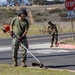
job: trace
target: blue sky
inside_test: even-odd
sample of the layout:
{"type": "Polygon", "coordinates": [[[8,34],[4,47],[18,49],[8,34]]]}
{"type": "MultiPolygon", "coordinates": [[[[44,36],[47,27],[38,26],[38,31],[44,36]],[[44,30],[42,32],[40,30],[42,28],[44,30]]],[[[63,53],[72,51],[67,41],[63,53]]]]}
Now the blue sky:
{"type": "Polygon", "coordinates": [[[6,2],[6,0],[0,0],[0,2],[6,2]]]}

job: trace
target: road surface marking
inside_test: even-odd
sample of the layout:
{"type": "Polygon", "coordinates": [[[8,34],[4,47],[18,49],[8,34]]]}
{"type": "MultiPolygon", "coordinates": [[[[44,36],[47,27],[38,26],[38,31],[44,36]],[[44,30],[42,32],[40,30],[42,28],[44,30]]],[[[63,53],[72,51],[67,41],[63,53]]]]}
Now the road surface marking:
{"type": "MultiPolygon", "coordinates": [[[[49,43],[45,44],[47,43],[43,44],[34,44],[36,45],[32,44],[34,45],[29,45],[29,49],[33,49],[38,48],[36,49],[41,48],[49,48],[49,43]]],[[[7,51],[11,50],[11,45],[9,46],[0,46],[0,52],[3,51],[7,51]]]]}
{"type": "MultiPolygon", "coordinates": [[[[46,54],[59,53],[69,52],[71,51],[66,50],[49,50],[45,49],[47,50],[40,50],[30,51],[33,53],[42,54],[46,54]]],[[[28,51],[28,53],[29,53],[29,52],[28,51]]]]}
{"type": "MultiPolygon", "coordinates": [[[[42,54],[46,54],[57,53],[66,52],[70,52],[70,50],[60,49],[61,50],[56,49],[58,48],[54,49],[49,48],[50,43],[49,45],[49,43],[44,43],[46,44],[41,44],[29,45],[29,50],[33,53],[42,54]]],[[[7,51],[12,51],[11,48],[11,46],[6,46],[8,47],[4,46],[6,47],[2,46],[4,47],[0,47],[0,52],[7,51]]],[[[19,49],[19,53],[21,53],[21,51],[19,49]]],[[[28,51],[28,53],[29,53],[29,52],[28,51]]]]}

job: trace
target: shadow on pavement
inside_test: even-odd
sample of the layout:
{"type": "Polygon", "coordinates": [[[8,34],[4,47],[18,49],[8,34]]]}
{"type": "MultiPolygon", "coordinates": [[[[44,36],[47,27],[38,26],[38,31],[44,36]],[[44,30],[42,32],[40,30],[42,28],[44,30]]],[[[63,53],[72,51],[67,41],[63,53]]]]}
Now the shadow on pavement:
{"type": "Polygon", "coordinates": [[[53,66],[55,65],[45,66],[48,68],[61,68],[65,67],[63,68],[68,67],[75,67],[75,63],[74,65],[59,65],[53,66]]]}

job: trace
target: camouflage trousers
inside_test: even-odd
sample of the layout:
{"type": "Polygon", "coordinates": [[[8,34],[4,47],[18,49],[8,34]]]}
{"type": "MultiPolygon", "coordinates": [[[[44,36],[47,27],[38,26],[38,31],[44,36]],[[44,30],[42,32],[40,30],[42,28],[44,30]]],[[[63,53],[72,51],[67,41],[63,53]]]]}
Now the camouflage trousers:
{"type": "Polygon", "coordinates": [[[58,33],[54,33],[52,34],[51,35],[51,43],[52,47],[55,39],[55,46],[58,42],[58,33]]]}
{"type": "MultiPolygon", "coordinates": [[[[17,61],[18,57],[18,52],[20,46],[22,50],[21,51],[21,61],[26,61],[27,59],[27,50],[26,50],[20,45],[19,41],[15,38],[12,40],[11,48],[12,46],[12,59],[15,61],[17,61]]],[[[21,41],[21,42],[27,49],[28,47],[28,43],[26,38],[21,41]]]]}

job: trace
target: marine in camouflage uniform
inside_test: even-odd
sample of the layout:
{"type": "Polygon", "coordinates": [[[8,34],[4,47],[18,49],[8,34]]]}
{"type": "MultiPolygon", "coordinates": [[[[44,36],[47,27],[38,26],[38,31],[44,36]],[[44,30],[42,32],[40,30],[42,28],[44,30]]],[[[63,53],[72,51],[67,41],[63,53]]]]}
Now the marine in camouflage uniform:
{"type": "Polygon", "coordinates": [[[53,47],[54,39],[55,41],[55,46],[57,46],[58,38],[58,31],[56,25],[54,24],[50,21],[48,22],[49,26],[47,27],[48,29],[49,34],[51,34],[51,46],[49,47],[53,47]]]}
{"type": "MultiPolygon", "coordinates": [[[[15,38],[13,38],[12,42],[12,56],[14,63],[13,65],[16,66],[18,66],[18,61],[17,63],[18,57],[18,50],[20,45],[19,41],[20,42],[27,48],[28,48],[28,44],[26,35],[28,31],[29,25],[29,23],[27,19],[24,18],[28,15],[27,14],[26,10],[22,9],[21,8],[20,14],[19,12],[18,17],[14,18],[12,22],[11,21],[10,30],[10,35],[13,37],[14,33],[16,35],[17,39],[15,38]]],[[[27,54],[27,52],[23,47],[21,51],[22,51],[22,58],[21,59],[23,68],[24,67],[26,67],[26,63],[25,63],[27,56],[26,58],[27,54]]]]}

